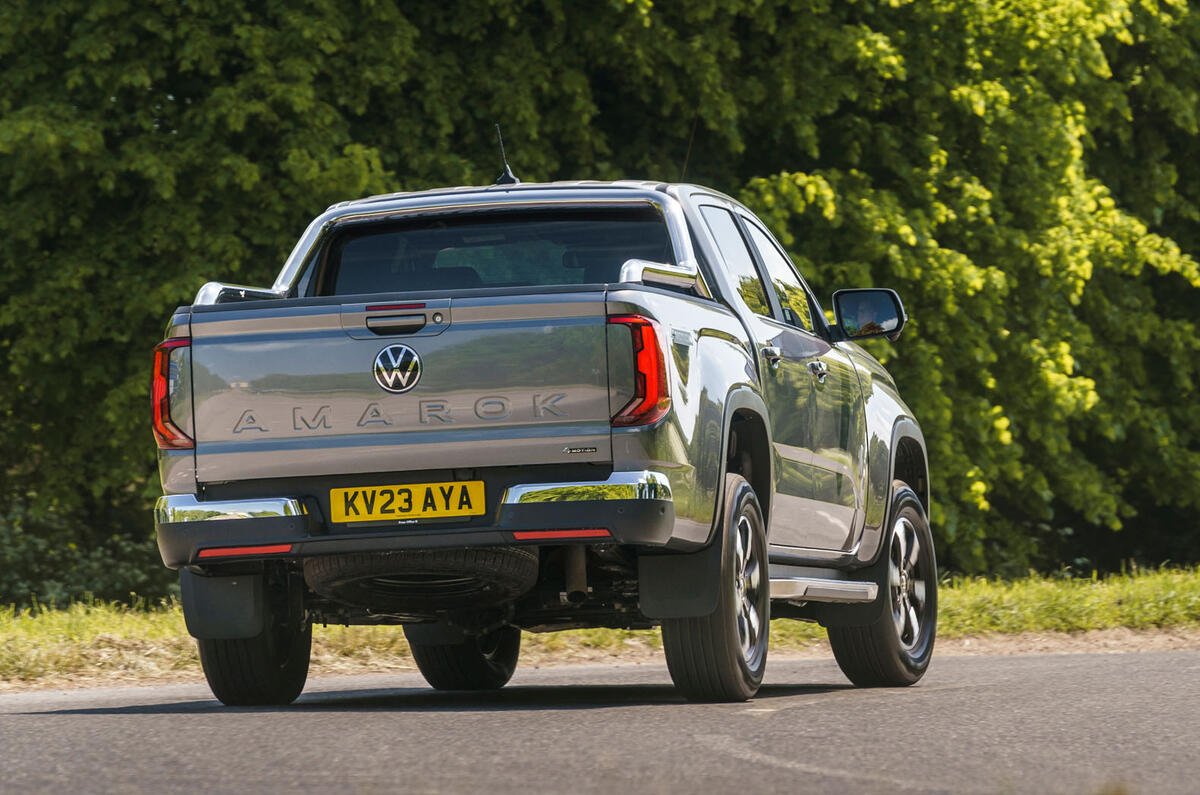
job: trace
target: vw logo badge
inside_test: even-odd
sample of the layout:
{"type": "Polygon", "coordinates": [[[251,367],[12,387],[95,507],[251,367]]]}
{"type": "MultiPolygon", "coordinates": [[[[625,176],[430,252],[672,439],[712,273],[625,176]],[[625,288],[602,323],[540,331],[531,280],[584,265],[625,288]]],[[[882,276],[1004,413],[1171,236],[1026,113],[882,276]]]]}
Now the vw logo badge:
{"type": "Polygon", "coordinates": [[[373,372],[375,379],[381,388],[392,393],[404,393],[415,387],[420,380],[422,367],[420,357],[412,348],[401,344],[393,344],[382,349],[375,358],[373,372]]]}

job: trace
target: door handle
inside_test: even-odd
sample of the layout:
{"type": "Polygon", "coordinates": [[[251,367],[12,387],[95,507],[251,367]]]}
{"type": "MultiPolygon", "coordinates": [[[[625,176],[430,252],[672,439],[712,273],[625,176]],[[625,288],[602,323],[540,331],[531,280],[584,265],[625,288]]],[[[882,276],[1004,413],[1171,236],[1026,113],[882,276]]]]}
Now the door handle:
{"type": "Polygon", "coordinates": [[[772,346],[766,346],[761,349],[761,353],[764,358],[772,368],[777,368],[782,357],[782,353],[779,347],[772,346]]]}
{"type": "Polygon", "coordinates": [[[823,384],[828,373],[828,366],[822,361],[818,359],[808,362],[808,368],[812,375],[816,377],[818,383],[823,384]]]}
{"type": "Polygon", "coordinates": [[[414,333],[424,328],[426,324],[426,318],[424,314],[411,314],[409,315],[395,315],[379,317],[368,317],[365,322],[368,329],[378,335],[393,335],[414,333]]]}

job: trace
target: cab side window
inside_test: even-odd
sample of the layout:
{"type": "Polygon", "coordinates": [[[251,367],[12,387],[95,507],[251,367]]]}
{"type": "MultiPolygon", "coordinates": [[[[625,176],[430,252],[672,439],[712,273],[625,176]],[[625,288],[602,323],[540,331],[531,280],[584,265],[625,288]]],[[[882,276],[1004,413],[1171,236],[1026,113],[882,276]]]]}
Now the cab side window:
{"type": "Polygon", "coordinates": [[[748,308],[755,313],[768,317],[772,315],[765,288],[746,243],[737,227],[735,219],[729,211],[715,206],[702,206],[701,211],[711,231],[724,260],[727,269],[737,285],[738,293],[748,308]]]}
{"type": "Polygon", "coordinates": [[[761,256],[780,303],[785,321],[792,325],[810,332],[814,329],[808,295],[791,262],[756,223],[743,216],[752,242],[761,256]]]}

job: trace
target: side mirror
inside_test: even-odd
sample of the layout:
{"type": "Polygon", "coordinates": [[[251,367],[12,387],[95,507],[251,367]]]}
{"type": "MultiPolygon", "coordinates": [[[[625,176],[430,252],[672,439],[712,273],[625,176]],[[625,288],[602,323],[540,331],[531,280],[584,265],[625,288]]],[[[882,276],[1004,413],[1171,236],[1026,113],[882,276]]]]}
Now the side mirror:
{"type": "Polygon", "coordinates": [[[686,262],[676,265],[639,259],[630,259],[622,264],[619,277],[621,282],[632,283],[655,284],[674,288],[687,289],[699,294],[704,294],[699,285],[699,273],[694,263],[686,262]]]}
{"type": "Polygon", "coordinates": [[[857,340],[884,336],[893,341],[898,338],[907,320],[900,297],[894,290],[879,288],[865,289],[848,289],[836,291],[833,295],[833,304],[837,324],[847,339],[857,340]]]}

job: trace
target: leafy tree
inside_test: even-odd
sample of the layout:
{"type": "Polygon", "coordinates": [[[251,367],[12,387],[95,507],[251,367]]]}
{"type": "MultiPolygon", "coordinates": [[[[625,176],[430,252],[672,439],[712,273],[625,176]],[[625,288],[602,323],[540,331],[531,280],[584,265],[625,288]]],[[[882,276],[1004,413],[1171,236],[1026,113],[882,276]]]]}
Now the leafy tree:
{"type": "Polygon", "coordinates": [[[236,4],[163,2],[149,5],[116,1],[12,4],[0,18],[0,181],[5,187],[5,217],[0,223],[0,356],[6,378],[0,390],[0,457],[4,462],[0,491],[5,502],[28,504],[27,528],[42,522],[43,534],[90,551],[113,546],[112,536],[141,540],[143,566],[154,567],[147,502],[154,491],[153,449],[146,425],[149,353],[171,308],[188,301],[206,277],[261,280],[293,242],[305,219],[333,200],[383,186],[382,171],[376,151],[353,140],[337,93],[324,86],[333,75],[354,71],[344,56],[329,55],[336,32],[315,16],[276,9],[261,26],[236,4]],[[74,534],[50,529],[74,524],[74,534]]]}
{"type": "Polygon", "coordinates": [[[175,0],[12,0],[0,20],[0,320],[0,499],[10,508],[6,543],[29,548],[33,537],[130,560],[154,567],[147,508],[157,489],[146,417],[149,353],[169,312],[207,279],[268,282],[308,219],[332,202],[380,191],[491,181],[500,170],[490,124],[503,124],[510,157],[523,179],[679,177],[686,161],[688,178],[734,193],[766,216],[817,288],[888,283],[899,288],[915,321],[900,344],[875,348],[897,375],[930,436],[937,526],[949,561],[965,570],[1052,563],[1063,556],[1200,556],[1177,539],[1200,499],[1196,400],[1197,253],[1196,46],[1200,25],[1186,2],[1035,0],[1017,5],[959,0],[610,2],[467,0],[461,3],[175,0]]]}
{"type": "MultiPolygon", "coordinates": [[[[928,1],[873,15],[857,50],[871,52],[874,72],[887,78],[869,90],[860,83],[855,102],[831,114],[824,127],[839,131],[815,151],[815,168],[751,180],[742,197],[765,213],[818,286],[878,283],[898,287],[915,315],[908,340],[875,349],[896,375],[928,434],[935,484],[934,520],[953,564],[971,571],[1085,557],[1111,565],[1121,556],[1194,557],[1200,550],[1195,538],[1174,533],[1200,505],[1199,415],[1193,402],[1200,348],[1195,332],[1200,269],[1171,239],[1150,233],[1141,217],[1119,207],[1110,189],[1089,174],[1090,154],[1114,168],[1111,151],[1153,137],[1129,114],[1131,86],[1114,82],[1105,53],[1150,27],[1163,39],[1195,37],[1195,23],[1178,8],[1138,9],[1061,2],[1027,3],[1020,14],[982,4],[928,1]],[[1098,138],[1112,139],[1105,152],[1088,152],[1098,138]]],[[[1170,123],[1195,125],[1196,96],[1190,75],[1169,88],[1160,70],[1152,96],[1191,97],[1170,123]]],[[[1180,218],[1193,211],[1186,193],[1165,200],[1180,218]]],[[[1171,154],[1160,150],[1152,166],[1166,174],[1174,168],[1171,154]]],[[[1126,162],[1119,176],[1136,183],[1139,164],[1126,162]]],[[[1152,198],[1138,193],[1132,200],[1142,215],[1152,198]]],[[[816,60],[836,64],[833,52],[816,60]]]]}

